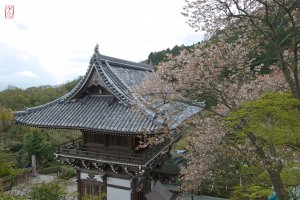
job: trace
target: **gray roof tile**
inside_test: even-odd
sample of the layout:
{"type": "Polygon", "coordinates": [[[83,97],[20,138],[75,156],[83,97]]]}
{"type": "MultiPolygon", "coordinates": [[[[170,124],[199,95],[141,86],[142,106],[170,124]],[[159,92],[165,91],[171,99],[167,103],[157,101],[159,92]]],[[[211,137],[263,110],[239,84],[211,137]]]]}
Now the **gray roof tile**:
{"type": "MultiPolygon", "coordinates": [[[[77,129],[109,132],[130,133],[134,134],[143,132],[145,130],[150,132],[156,129],[160,126],[156,122],[151,115],[146,115],[131,108],[129,104],[133,98],[131,93],[134,86],[141,83],[153,70],[151,66],[123,60],[106,56],[95,53],[91,59],[89,67],[85,75],[82,79],[70,92],[59,98],[44,105],[13,113],[15,114],[16,123],[37,127],[77,129]],[[106,95],[88,96],[78,99],[80,93],[87,83],[92,72],[94,68],[98,74],[103,87],[111,93],[111,95],[106,95]]],[[[180,120],[176,123],[176,126],[185,119],[200,111],[199,107],[192,107],[179,116],[180,120]]]]}
{"type": "Polygon", "coordinates": [[[132,133],[137,133],[141,130],[145,129],[151,131],[157,128],[149,118],[141,113],[133,111],[130,107],[119,104],[117,101],[111,102],[115,97],[111,96],[88,96],[83,98],[84,104],[81,100],[73,101],[66,103],[53,104],[30,114],[22,114],[16,115],[16,119],[19,124],[26,124],[32,126],[54,128],[66,128],[83,129],[103,131],[108,131],[132,133]],[[124,127],[124,118],[126,122],[124,127]],[[143,123],[143,121],[147,121],[148,123],[143,123]]]}

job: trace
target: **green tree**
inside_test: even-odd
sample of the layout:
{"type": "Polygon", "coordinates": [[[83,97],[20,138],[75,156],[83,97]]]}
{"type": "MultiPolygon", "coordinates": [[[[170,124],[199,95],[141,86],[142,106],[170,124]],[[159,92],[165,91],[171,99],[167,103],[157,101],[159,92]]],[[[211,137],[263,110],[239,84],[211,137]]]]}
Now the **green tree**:
{"type": "Polygon", "coordinates": [[[8,109],[4,107],[1,107],[0,105],[0,131],[2,131],[8,127],[8,125],[10,125],[13,118],[13,116],[10,109],[8,109]]]}
{"type": "Polygon", "coordinates": [[[65,200],[67,192],[66,191],[66,186],[65,182],[62,182],[58,180],[55,180],[49,183],[41,183],[33,186],[28,196],[30,200],[46,200],[44,199],[51,200],[65,200]]]}
{"type": "Polygon", "coordinates": [[[248,187],[242,186],[237,186],[230,199],[233,200],[266,200],[271,193],[272,191],[263,187],[256,185],[252,185],[254,186],[246,186],[248,187]]]}
{"type": "Polygon", "coordinates": [[[13,160],[9,159],[9,157],[5,154],[1,152],[0,153],[0,177],[10,176],[14,176],[18,174],[20,170],[14,169],[14,164],[13,160]]]}
{"type": "MultiPolygon", "coordinates": [[[[243,103],[240,109],[230,114],[227,118],[229,128],[230,126],[233,130],[232,134],[227,136],[231,138],[231,146],[241,153],[244,160],[248,160],[248,166],[252,165],[266,173],[276,192],[280,198],[283,196],[287,197],[287,190],[286,185],[293,184],[289,182],[290,178],[299,175],[295,171],[291,170],[294,165],[296,165],[300,155],[300,112],[297,110],[300,105],[300,101],[292,96],[290,93],[268,93],[256,100],[243,103]],[[284,180],[282,176],[290,177],[284,180]]],[[[256,186],[251,186],[252,190],[256,186]]]]}
{"type": "Polygon", "coordinates": [[[28,161],[32,155],[36,155],[37,159],[39,164],[43,164],[53,160],[53,155],[55,148],[54,149],[54,144],[50,141],[46,141],[46,137],[47,136],[43,135],[43,132],[38,130],[39,129],[33,129],[31,133],[26,137],[25,142],[25,149],[26,155],[25,155],[28,161]]]}
{"type": "Polygon", "coordinates": [[[38,106],[44,104],[53,100],[63,95],[72,89],[79,81],[82,77],[79,77],[75,79],[64,84],[57,86],[53,86],[47,85],[36,87],[31,87],[24,90],[16,87],[10,87],[0,93],[0,106],[4,106],[13,110],[21,110],[27,108],[25,107],[29,107],[38,106]]]}

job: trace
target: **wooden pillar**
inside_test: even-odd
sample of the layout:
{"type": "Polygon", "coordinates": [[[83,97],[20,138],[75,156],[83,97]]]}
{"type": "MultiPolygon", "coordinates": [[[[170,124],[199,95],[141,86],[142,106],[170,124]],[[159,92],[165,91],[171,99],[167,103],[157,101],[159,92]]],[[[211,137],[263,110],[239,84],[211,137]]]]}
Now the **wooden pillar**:
{"type": "Polygon", "coordinates": [[[105,136],[105,147],[108,147],[109,145],[109,135],[107,134],[103,135],[105,136]]]}
{"type": "Polygon", "coordinates": [[[135,141],[134,142],[135,138],[134,136],[130,136],[129,140],[131,141],[129,141],[130,145],[131,148],[129,149],[134,150],[135,148],[135,143],[134,145],[135,141]]]}
{"type": "Polygon", "coordinates": [[[87,133],[86,132],[82,132],[82,140],[84,147],[86,144],[86,139],[87,135],[86,137],[87,133]]]}
{"type": "Polygon", "coordinates": [[[138,188],[137,184],[137,180],[138,179],[134,178],[133,177],[131,185],[132,191],[131,196],[131,200],[138,200],[138,193],[137,186],[138,188]]]}
{"type": "Polygon", "coordinates": [[[80,174],[80,170],[79,169],[75,170],[77,171],[77,188],[78,196],[78,200],[80,200],[82,196],[81,191],[81,183],[80,174]]]}
{"type": "MultiPolygon", "coordinates": [[[[107,175],[105,175],[102,177],[103,183],[103,191],[107,196],[107,175]]],[[[107,199],[107,198],[108,197],[104,198],[107,199]]]]}
{"type": "Polygon", "coordinates": [[[143,196],[151,191],[150,174],[148,169],[146,169],[144,173],[143,184],[143,194],[144,194],[143,196]]]}

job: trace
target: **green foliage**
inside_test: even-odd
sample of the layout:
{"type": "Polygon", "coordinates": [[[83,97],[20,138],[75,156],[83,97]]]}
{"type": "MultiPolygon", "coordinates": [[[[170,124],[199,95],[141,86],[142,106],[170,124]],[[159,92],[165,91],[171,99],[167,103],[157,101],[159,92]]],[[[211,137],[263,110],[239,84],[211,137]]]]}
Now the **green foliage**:
{"type": "Polygon", "coordinates": [[[231,198],[229,199],[234,200],[266,200],[268,197],[272,192],[272,190],[271,189],[267,189],[257,185],[252,185],[250,186],[237,186],[232,194],[231,198]]]}
{"type": "Polygon", "coordinates": [[[264,199],[271,194],[273,190],[271,181],[270,180],[268,173],[258,165],[253,163],[251,164],[253,165],[246,165],[247,161],[243,162],[242,163],[240,158],[238,161],[242,166],[240,166],[235,170],[239,173],[234,177],[236,178],[238,182],[236,182],[235,186],[233,185],[230,196],[233,199],[264,199]]]}
{"type": "Polygon", "coordinates": [[[26,200],[26,198],[25,197],[21,197],[12,195],[5,194],[0,192],[0,200],[26,200]]]}
{"type": "Polygon", "coordinates": [[[38,173],[41,174],[47,175],[48,174],[53,174],[57,173],[58,169],[59,166],[52,166],[50,167],[46,167],[38,170],[38,173]]]}
{"type": "Polygon", "coordinates": [[[11,112],[11,110],[1,106],[0,104],[0,131],[1,131],[5,130],[8,126],[9,124],[10,126],[12,119],[13,121],[13,116],[11,112]]]}
{"type": "Polygon", "coordinates": [[[82,77],[79,77],[65,84],[58,86],[48,86],[50,85],[35,87],[31,87],[24,90],[16,87],[10,87],[0,93],[0,106],[4,106],[13,110],[19,110],[24,109],[27,107],[32,107],[41,105],[51,101],[63,95],[72,89],[79,81],[82,77]]]}
{"type": "Polygon", "coordinates": [[[100,196],[84,196],[83,195],[82,200],[104,200],[106,198],[106,194],[105,193],[101,193],[100,196]]]}
{"type": "Polygon", "coordinates": [[[30,200],[46,200],[44,199],[51,200],[65,200],[65,197],[67,193],[66,190],[66,186],[65,182],[62,182],[58,180],[55,180],[49,183],[42,183],[35,185],[32,187],[28,197],[29,197],[30,200]]]}
{"type": "Polygon", "coordinates": [[[49,161],[53,161],[53,156],[55,149],[54,145],[51,141],[47,141],[47,139],[43,133],[44,132],[37,130],[39,129],[33,129],[33,131],[28,135],[27,136],[25,140],[25,150],[27,159],[30,160],[30,158],[32,155],[36,155],[37,159],[38,162],[41,163],[49,161]]]}
{"type": "Polygon", "coordinates": [[[170,50],[168,47],[166,50],[162,50],[157,52],[151,52],[148,57],[148,59],[144,63],[151,64],[154,66],[158,65],[159,63],[163,61],[167,61],[167,54],[178,55],[179,55],[180,51],[184,49],[185,49],[189,50],[193,48],[194,45],[188,46],[181,45],[181,46],[176,45],[170,50]]]}
{"type": "Polygon", "coordinates": [[[63,179],[68,180],[71,178],[75,177],[76,175],[74,168],[69,166],[53,166],[45,168],[39,170],[38,173],[41,174],[50,174],[57,173],[59,170],[59,178],[63,179]]]}
{"type": "Polygon", "coordinates": [[[59,167],[60,173],[59,177],[63,179],[67,180],[76,176],[76,174],[74,168],[69,166],[61,166],[59,167]]]}
{"type": "Polygon", "coordinates": [[[18,174],[19,174],[20,170],[14,169],[14,165],[13,161],[9,159],[9,157],[5,154],[1,152],[0,153],[0,177],[4,177],[8,176],[9,177],[14,176],[18,174]]]}
{"type": "Polygon", "coordinates": [[[300,163],[288,162],[284,167],[281,173],[281,177],[282,177],[284,183],[287,183],[287,185],[294,186],[295,186],[299,185],[300,181],[300,163]]]}
{"type": "Polygon", "coordinates": [[[245,102],[242,106],[238,111],[232,113],[227,119],[229,121],[228,125],[234,128],[241,125],[243,126],[243,130],[239,133],[243,135],[248,132],[252,132],[257,136],[262,137],[270,143],[277,145],[283,145],[287,144],[292,145],[300,145],[300,112],[297,110],[300,105],[300,101],[297,99],[292,97],[291,93],[266,93],[263,97],[255,101],[245,102]]]}
{"type": "Polygon", "coordinates": [[[188,144],[185,138],[182,138],[175,144],[174,149],[177,150],[187,149],[188,144]]]}
{"type": "Polygon", "coordinates": [[[247,134],[252,134],[256,139],[256,143],[262,150],[265,156],[264,159],[254,151],[248,151],[249,155],[244,156],[244,160],[237,158],[240,163],[239,171],[243,181],[243,187],[237,187],[233,194],[233,199],[264,199],[270,192],[271,186],[278,183],[271,180],[271,175],[268,170],[275,170],[279,175],[286,190],[288,190],[287,186],[295,186],[299,184],[300,180],[299,164],[295,160],[299,158],[300,136],[300,113],[299,111],[300,101],[292,96],[290,93],[267,93],[257,100],[243,103],[240,109],[234,112],[227,118],[229,127],[233,129],[232,135],[225,136],[226,144],[238,148],[242,146],[247,146],[252,149],[251,137],[247,134]],[[281,166],[274,162],[268,164],[272,161],[282,160],[281,166]]]}
{"type": "Polygon", "coordinates": [[[30,131],[30,128],[25,126],[15,125],[11,125],[8,131],[8,135],[9,139],[16,141],[22,141],[24,136],[24,133],[26,133],[30,131]]]}

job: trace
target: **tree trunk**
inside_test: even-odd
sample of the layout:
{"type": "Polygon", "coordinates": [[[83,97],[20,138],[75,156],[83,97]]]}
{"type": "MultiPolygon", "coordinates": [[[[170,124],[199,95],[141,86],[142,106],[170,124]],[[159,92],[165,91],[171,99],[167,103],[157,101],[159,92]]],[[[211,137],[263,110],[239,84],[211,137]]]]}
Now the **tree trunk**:
{"type": "Polygon", "coordinates": [[[278,199],[279,200],[288,200],[288,195],[282,182],[279,171],[278,171],[275,169],[269,169],[267,170],[272,183],[275,191],[277,195],[278,199]]]}
{"type": "Polygon", "coordinates": [[[265,167],[266,170],[267,168],[268,173],[275,191],[278,197],[278,200],[288,200],[288,195],[282,182],[282,180],[280,176],[280,174],[282,167],[279,163],[272,163],[272,161],[268,160],[268,159],[263,148],[257,143],[257,139],[255,135],[253,133],[249,132],[247,135],[254,146],[257,154],[260,158],[263,163],[264,163],[265,167]]]}

